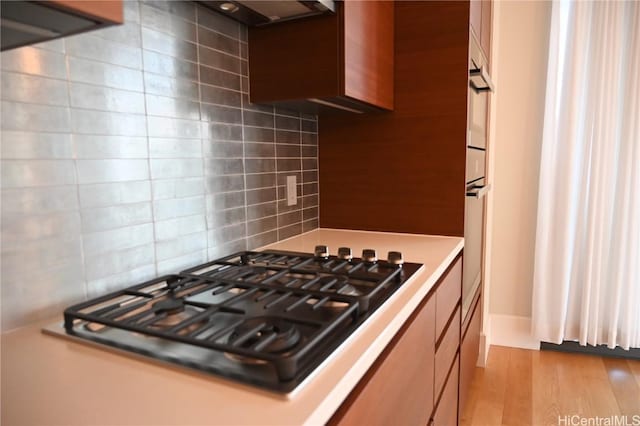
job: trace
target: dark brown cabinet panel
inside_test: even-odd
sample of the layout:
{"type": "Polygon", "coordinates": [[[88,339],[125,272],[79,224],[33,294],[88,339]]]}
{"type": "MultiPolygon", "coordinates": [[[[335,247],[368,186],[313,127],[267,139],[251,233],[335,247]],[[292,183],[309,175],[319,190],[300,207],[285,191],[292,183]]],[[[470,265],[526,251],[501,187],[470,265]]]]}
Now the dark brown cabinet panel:
{"type": "Polygon", "coordinates": [[[392,1],[365,1],[348,0],[337,4],[336,14],[319,16],[263,27],[249,28],[250,99],[254,103],[274,103],[309,110],[328,105],[356,110],[383,109],[392,110],[394,103],[393,76],[394,68],[393,34],[394,30],[394,5],[392,1]]]}
{"type": "Polygon", "coordinates": [[[460,343],[460,308],[458,308],[439,344],[436,350],[435,362],[434,385],[434,394],[436,398],[439,397],[445,383],[445,380],[455,357],[458,351],[460,343]]]}
{"type": "Polygon", "coordinates": [[[378,359],[333,417],[329,423],[333,425],[389,425],[393,424],[404,425],[425,425],[433,408],[433,383],[435,340],[434,320],[435,316],[435,300],[433,297],[423,302],[400,333],[378,359]]]}
{"type": "Polygon", "coordinates": [[[462,266],[462,260],[460,257],[454,264],[450,271],[440,285],[436,294],[436,318],[435,322],[437,339],[439,339],[448,323],[452,314],[456,308],[461,298],[462,266]]]}
{"type": "Polygon", "coordinates": [[[1,5],[2,12],[1,35],[1,51],[97,29],[111,25],[123,23],[123,4],[121,0],[97,1],[51,0],[49,1],[3,1],[1,5]]]}

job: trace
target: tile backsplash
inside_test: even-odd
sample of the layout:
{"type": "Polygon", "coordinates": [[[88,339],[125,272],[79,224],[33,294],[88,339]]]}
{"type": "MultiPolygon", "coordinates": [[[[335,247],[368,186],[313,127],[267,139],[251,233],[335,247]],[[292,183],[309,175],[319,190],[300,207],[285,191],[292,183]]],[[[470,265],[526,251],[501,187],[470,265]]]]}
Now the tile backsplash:
{"type": "Polygon", "coordinates": [[[317,117],[248,103],[247,28],[192,2],[125,2],[124,25],[3,52],[1,56],[1,142],[2,232],[1,265],[2,331],[59,314],[64,306],[163,274],[170,273],[241,249],[251,249],[318,227],[317,117]],[[298,177],[298,203],[287,207],[285,185],[287,175],[298,177]]]}

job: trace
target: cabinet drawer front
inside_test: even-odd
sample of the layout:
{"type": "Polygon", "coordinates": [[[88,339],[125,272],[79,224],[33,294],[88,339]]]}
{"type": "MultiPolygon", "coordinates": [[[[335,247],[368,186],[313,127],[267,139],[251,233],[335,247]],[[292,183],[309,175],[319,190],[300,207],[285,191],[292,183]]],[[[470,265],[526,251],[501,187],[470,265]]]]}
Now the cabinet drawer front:
{"type": "Polygon", "coordinates": [[[462,259],[460,256],[438,287],[435,294],[436,300],[436,339],[439,339],[446,326],[449,319],[461,297],[462,269],[462,259]]]}
{"type": "Polygon", "coordinates": [[[457,357],[453,367],[446,383],[442,396],[434,413],[432,422],[434,426],[451,426],[457,424],[458,404],[458,367],[459,361],[457,357]]]}
{"type": "Polygon", "coordinates": [[[460,340],[460,309],[459,306],[437,349],[435,357],[435,377],[434,394],[436,398],[439,396],[452,363],[457,353],[460,340]]]}
{"type": "Polygon", "coordinates": [[[476,304],[466,332],[460,346],[460,393],[459,414],[461,416],[468,397],[478,358],[481,327],[481,305],[478,300],[476,304]]]}

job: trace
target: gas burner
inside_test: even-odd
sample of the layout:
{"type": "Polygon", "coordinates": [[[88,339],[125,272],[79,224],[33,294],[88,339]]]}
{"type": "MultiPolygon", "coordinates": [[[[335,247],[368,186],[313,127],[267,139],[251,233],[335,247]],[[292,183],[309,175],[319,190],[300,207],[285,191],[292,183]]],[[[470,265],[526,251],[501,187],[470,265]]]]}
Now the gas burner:
{"type": "Polygon", "coordinates": [[[268,353],[282,353],[291,349],[297,345],[301,338],[300,332],[294,325],[280,318],[272,317],[255,317],[245,321],[234,330],[230,335],[228,339],[230,344],[237,347],[246,348],[251,348],[268,353]]]}
{"type": "Polygon", "coordinates": [[[169,315],[177,314],[184,311],[185,307],[183,299],[178,299],[171,297],[162,299],[152,304],[152,309],[156,315],[166,314],[169,315]]]}

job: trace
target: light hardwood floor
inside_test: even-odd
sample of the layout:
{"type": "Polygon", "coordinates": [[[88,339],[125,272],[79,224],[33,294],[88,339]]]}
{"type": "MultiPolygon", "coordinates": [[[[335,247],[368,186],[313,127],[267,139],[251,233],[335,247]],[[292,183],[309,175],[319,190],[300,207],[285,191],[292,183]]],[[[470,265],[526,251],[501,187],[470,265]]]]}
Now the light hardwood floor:
{"type": "MultiPolygon", "coordinates": [[[[626,415],[630,426],[635,419],[640,420],[640,361],[548,351],[538,351],[492,346],[490,350],[486,369],[476,368],[469,400],[460,419],[460,425],[559,425],[559,416],[580,416],[584,418],[606,417],[626,415]]],[[[571,421],[560,424],[571,425],[571,421]]]]}

